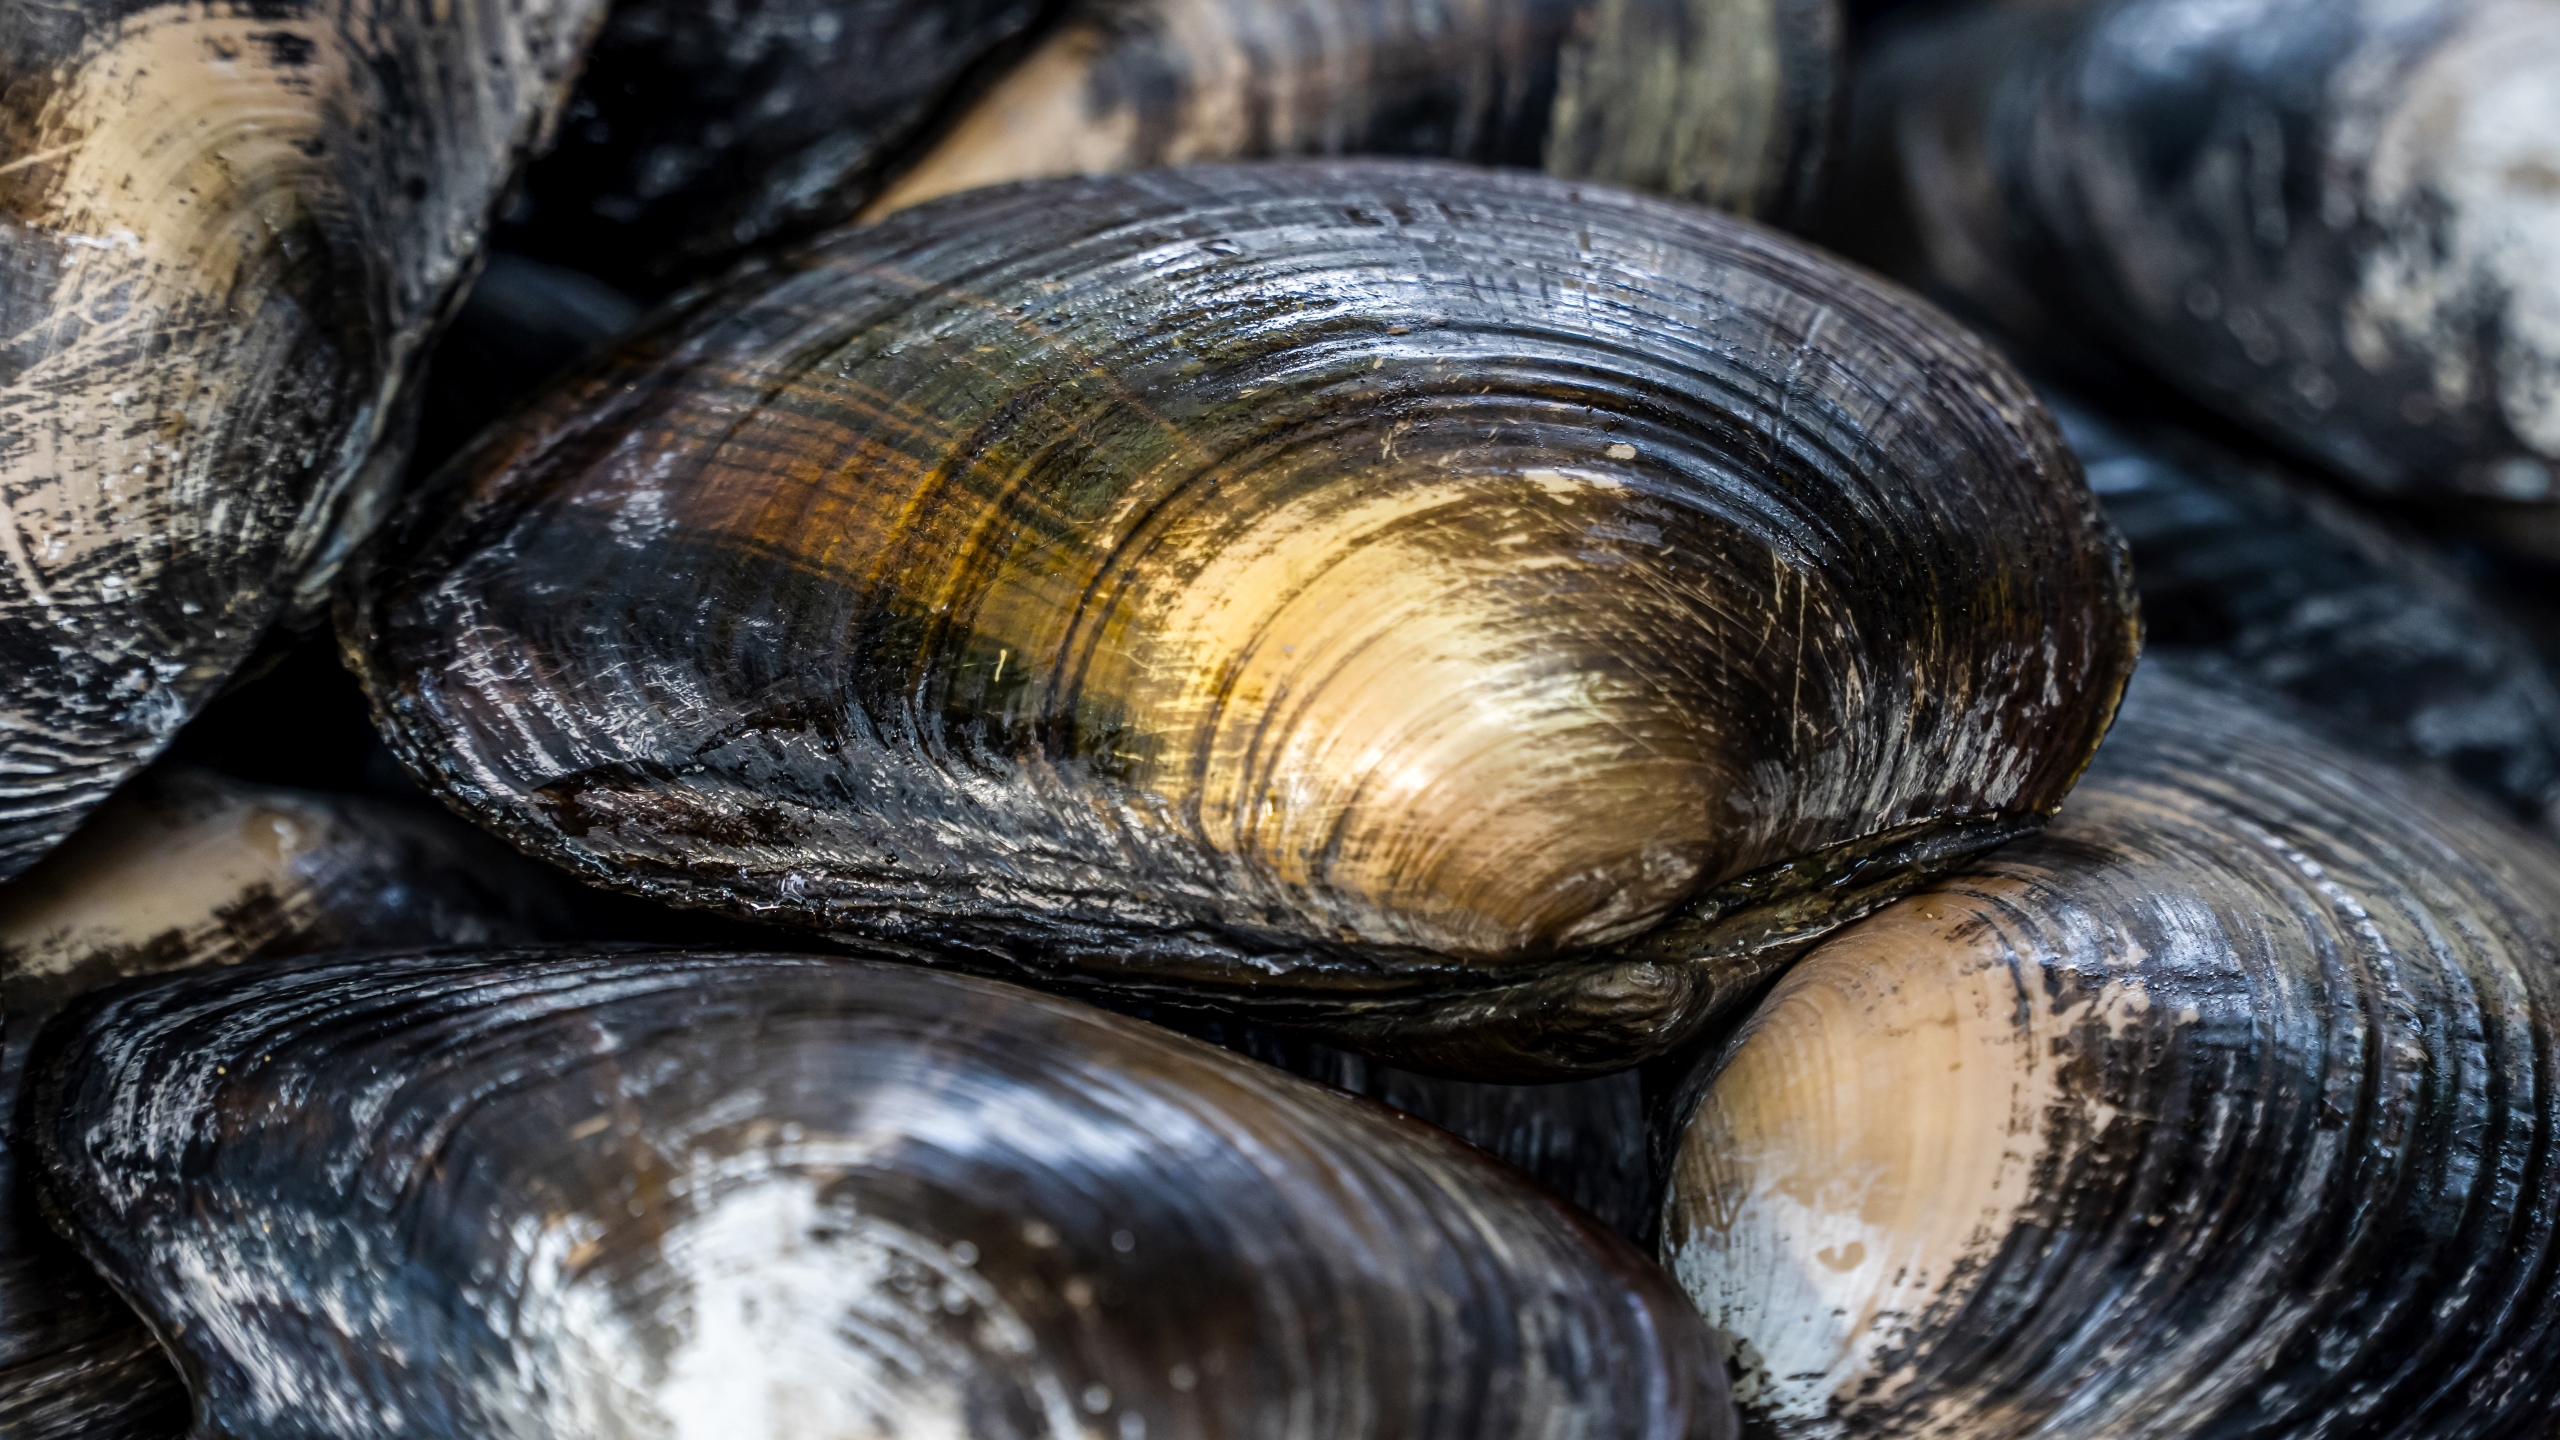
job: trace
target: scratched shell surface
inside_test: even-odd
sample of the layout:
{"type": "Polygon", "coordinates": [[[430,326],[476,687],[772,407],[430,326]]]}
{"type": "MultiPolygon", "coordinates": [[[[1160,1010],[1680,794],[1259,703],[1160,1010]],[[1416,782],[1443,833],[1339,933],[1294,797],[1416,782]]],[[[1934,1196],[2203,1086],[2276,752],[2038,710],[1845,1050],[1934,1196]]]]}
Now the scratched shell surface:
{"type": "Polygon", "coordinates": [[[2484,1437],[2542,1435],[2560,1392],[2560,1276],[2554,1276],[2560,1129],[2560,854],[2457,791],[2359,757],[2145,664],[2110,742],[2052,826],[1835,935],[1801,962],[1753,1017],[1687,1124],[1665,1213],[1664,1258],[1734,1350],[1744,1412],[1780,1436],[2484,1437]]]}
{"type": "Polygon", "coordinates": [[[1542,168],[1557,175],[1637,186],[1763,218],[1786,219],[1808,211],[1831,129],[1841,20],[1835,0],[1133,0],[1089,0],[1070,6],[1034,49],[946,122],[942,133],[870,205],[874,215],[973,186],[1045,176],[1121,172],[1162,165],[1308,155],[1401,155],[1542,168]]]}
{"type": "Polygon", "coordinates": [[[2560,546],[2560,274],[2547,260],[2560,244],[2560,5],[2548,0],[2116,0],[2085,5],[1975,4],[1890,32],[1861,75],[1852,170],[1868,178],[1836,237],[1846,249],[1962,297],[2029,334],[2094,335],[2182,389],[2380,494],[2446,500],[2520,545],[2560,546]]]}
{"type": "Polygon", "coordinates": [[[535,253],[650,292],[795,226],[849,216],[931,133],[939,117],[973,93],[973,78],[1051,6],[1012,0],[621,0],[590,49],[553,151],[529,168],[520,216],[511,208],[503,235],[535,253]]]}
{"type": "Polygon", "coordinates": [[[2115,420],[2049,390],[2045,395],[2103,507],[2132,548],[2148,654],[2174,653],[2235,692],[2281,695],[2332,738],[2401,763],[2439,766],[2526,824],[2545,823],[2560,786],[2560,687],[2527,625],[2421,540],[2391,528],[2283,465],[2240,454],[2172,424],[2115,420]]]}
{"type": "Polygon", "coordinates": [[[494,196],[555,105],[601,0],[457,0],[431,24],[382,0],[295,0],[245,5],[0,2],[0,878],[24,868],[153,755],[220,685],[307,581],[312,586],[378,511],[397,453],[374,460],[438,316],[469,266],[494,196]]]}
{"type": "Polygon", "coordinates": [[[1947,860],[2040,823],[2095,748],[2130,667],[2136,628],[2123,556],[2047,418],[2002,363],[1937,315],[1768,231],[1667,202],[1529,175],[1392,161],[1193,169],[977,191],[857,229],[716,292],[481,441],[354,586],[341,631],[395,750],[435,790],[515,843],[611,886],[1137,998],[1203,998],[1495,1078],[1626,1068],[1759,980],[1781,949],[1947,860]]]}
{"type": "Polygon", "coordinates": [[[795,957],[523,953],[334,961],[181,976],[102,995],[53,1030],[36,1062],[51,1193],[89,1251],[170,1338],[196,1397],[198,1435],[290,1437],[898,1436],[1647,1440],[1731,1437],[1733,1413],[1707,1337],[1679,1293],[1636,1251],[1478,1152],[1390,1112],[1158,1029],[1009,986],[902,965],[795,957]]]}
{"type": "Polygon", "coordinates": [[[184,1401],[175,1373],[135,1316],[37,1216],[19,1129],[20,1072],[38,1027],[70,997],[131,976],[357,945],[510,942],[572,933],[578,921],[565,884],[447,817],[414,807],[246,784],[201,771],[161,769],[114,798],[70,842],[0,890],[0,1187],[0,1432],[17,1440],[98,1440],[173,1436],[183,1427],[184,1401]]]}

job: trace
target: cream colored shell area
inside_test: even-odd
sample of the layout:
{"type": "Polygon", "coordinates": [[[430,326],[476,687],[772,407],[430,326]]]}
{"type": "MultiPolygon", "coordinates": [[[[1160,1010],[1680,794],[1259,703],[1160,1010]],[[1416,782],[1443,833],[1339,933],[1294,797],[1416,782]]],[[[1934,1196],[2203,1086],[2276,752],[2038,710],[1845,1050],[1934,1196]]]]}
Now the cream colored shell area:
{"type": "MultiPolygon", "coordinates": [[[[2030,889],[2017,879],[1979,879],[1901,901],[1818,948],[1791,972],[1756,1015],[1691,1120],[1678,1151],[1665,1217],[1664,1253],[1671,1270],[1734,1352],[1738,1402],[1806,1434],[1843,1433],[1837,1408],[1889,1403],[1920,1378],[1899,1353],[1907,1340],[1963,1301],[2030,1194],[2053,1120],[2070,1104],[2060,1082],[2066,1037],[2096,1021],[2115,1025],[2149,1008],[2137,978],[2096,981],[2058,1008],[2045,981],[2044,957],[2012,948],[2000,915],[2030,889]]],[[[1971,1408],[1949,1424],[1984,1418],[1971,1408]]]]}
{"type": "MultiPolygon", "coordinates": [[[[147,586],[166,560],[167,544],[140,547],[104,581],[106,596],[58,594],[58,578],[145,526],[181,542],[218,522],[216,455],[190,443],[221,425],[272,378],[224,359],[275,352],[289,337],[255,333],[276,320],[263,308],[235,311],[234,297],[276,265],[275,240],[298,224],[321,162],[307,152],[322,136],[327,109],[349,103],[349,59],[309,25],[207,13],[191,3],[142,11],[75,66],[41,115],[32,151],[9,160],[0,182],[1,217],[59,246],[61,274],[42,313],[28,318],[45,355],[0,390],[0,478],[10,515],[0,527],[0,561],[36,604],[72,605],[147,586]],[[152,339],[176,341],[162,354],[144,349],[152,339]],[[287,48],[299,64],[278,65],[287,48]]],[[[296,537],[296,551],[316,542],[316,531],[296,537]]]]}
{"type": "MultiPolygon", "coordinates": [[[[1276,4],[1261,0],[1148,0],[1138,17],[1158,28],[1186,72],[1168,139],[1155,151],[1131,103],[1111,103],[1097,79],[1128,16],[1068,24],[1024,59],[863,213],[866,220],[972,188],[1014,181],[1253,157],[1258,133],[1280,154],[1336,154],[1346,150],[1343,114],[1366,108],[1376,81],[1365,71],[1369,47],[1348,32],[1305,36],[1306,26],[1347,28],[1368,12],[1361,6],[1276,4]],[[1256,56],[1288,56],[1294,60],[1256,66],[1256,56]]],[[[1544,167],[1551,173],[1654,189],[1741,213],[1754,213],[1790,157],[1780,17],[1774,0],[1597,0],[1559,56],[1558,89],[1550,114],[1544,167]]],[[[1471,14],[1488,0],[1457,0],[1447,24],[1455,30],[1494,28],[1471,14]]]]}

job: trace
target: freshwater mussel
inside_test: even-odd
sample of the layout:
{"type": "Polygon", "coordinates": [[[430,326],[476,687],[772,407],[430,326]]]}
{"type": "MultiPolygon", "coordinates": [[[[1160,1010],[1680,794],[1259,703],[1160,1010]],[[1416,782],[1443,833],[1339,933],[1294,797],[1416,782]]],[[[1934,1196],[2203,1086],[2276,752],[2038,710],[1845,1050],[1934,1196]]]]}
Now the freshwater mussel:
{"type": "Polygon", "coordinates": [[[2560,790],[2560,688],[2536,638],[2540,616],[2511,608],[2443,553],[2281,464],[2230,449],[2191,430],[2154,418],[2119,418],[2049,392],[2046,397],[2105,511],[2132,549],[2149,655],[2176,654],[2189,674],[2240,693],[2279,697],[2334,739],[2401,763],[2441,768],[2528,824],[2545,824],[2560,790]]]}
{"type": "Polygon", "coordinates": [[[1746,214],[1784,219],[1809,212],[1831,127],[1841,20],[1832,0],[1237,0],[1087,0],[1069,12],[872,202],[872,214],[997,181],[1240,159],[1316,155],[1403,155],[1516,166],[1651,189],[1746,214]]]}
{"type": "Polygon", "coordinates": [[[402,398],[441,313],[472,265],[489,206],[557,103],[602,0],[461,0],[426,8],[378,0],[222,5],[0,0],[0,880],[23,869],[148,760],[222,683],[287,606],[313,597],[347,544],[378,514],[396,465],[402,398]]]}
{"type": "Polygon", "coordinates": [[[1959,298],[2034,342],[2071,345],[2084,336],[2381,496],[2429,501],[2519,547],[2560,550],[2560,273],[2550,262],[2560,230],[2560,10],[2542,0],[2098,0],[2053,5],[1981,0],[1885,30],[1857,85],[1853,172],[1831,232],[1852,252],[1959,298]]]}
{"type": "Polygon", "coordinates": [[[21,1133],[20,1077],[38,1027],[72,997],[125,978],[347,946],[514,942],[578,933],[589,926],[570,885],[448,817],[418,806],[245,784],[205,771],[160,769],[146,775],[99,810],[77,836],[0,892],[0,1434],[15,1440],[160,1440],[178,1433],[186,1406],[174,1372],[139,1320],[37,1216],[21,1133]]]}
{"type": "Polygon", "coordinates": [[[701,295],[623,351],[484,436],[354,580],[340,630],[393,748],[432,789],[515,843],[608,885],[1121,997],[1216,1002],[1435,1066],[1517,1078],[1623,1068],[1682,1039],[1803,940],[1956,858],[2041,824],[2093,752],[2131,667],[2137,629],[2124,558],[2047,416],[2001,361],[1927,308],[1757,226],[1603,187],[1445,165],[1299,162],[997,186],[858,227],[701,295]]]}
{"type": "Polygon", "coordinates": [[[1386,1110],[1145,1025],[1010,986],[903,965],[796,957],[503,953],[334,960],[191,974],[96,996],[49,1032],[35,1083],[55,1208],[178,1356],[196,1400],[196,1434],[318,1440],[403,1436],[664,1436],[1268,1437],[1272,1440],[1712,1440],[1733,1435],[1732,1405],[1695,1312],[1640,1254],[1482,1155],[1386,1110]]]}
{"type": "Polygon", "coordinates": [[[1827,939],[1783,978],[1677,1119],[1662,1255],[1727,1341],[1747,1418],[1779,1437],[2539,1436],[2560,1397],[2560,1149],[2560,854],[2454,789],[2324,744],[2310,732],[2145,664],[2111,740],[2053,825],[1827,939]]]}

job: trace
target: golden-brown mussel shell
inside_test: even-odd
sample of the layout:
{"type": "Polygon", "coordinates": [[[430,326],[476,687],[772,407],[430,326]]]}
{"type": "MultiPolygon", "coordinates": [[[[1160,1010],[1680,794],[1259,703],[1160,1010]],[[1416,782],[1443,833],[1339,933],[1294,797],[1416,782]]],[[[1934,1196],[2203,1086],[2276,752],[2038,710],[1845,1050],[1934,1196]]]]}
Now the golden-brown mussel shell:
{"type": "Polygon", "coordinates": [[[617,887],[1139,997],[1207,999],[1455,1067],[1513,1076],[1633,1065],[1757,982],[1776,954],[1937,865],[2040,824],[2095,749],[2132,662],[2136,625],[2124,559],[2048,419],[1999,360],[1927,308],[1765,230],[1667,202],[1525,174],[1370,161],[1217,168],[993,189],[857,228],[698,299],[633,348],[484,438],[355,588],[342,631],[397,751],[433,788],[516,843],[617,887]]]}

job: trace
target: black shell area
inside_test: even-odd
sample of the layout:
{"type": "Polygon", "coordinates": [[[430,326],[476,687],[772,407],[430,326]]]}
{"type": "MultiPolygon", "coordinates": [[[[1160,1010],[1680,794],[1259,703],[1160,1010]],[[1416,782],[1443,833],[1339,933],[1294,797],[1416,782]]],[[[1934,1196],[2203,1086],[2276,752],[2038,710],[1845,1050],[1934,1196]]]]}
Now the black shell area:
{"type": "MultiPolygon", "coordinates": [[[[858,229],[710,295],[465,458],[459,508],[423,507],[357,593],[341,630],[402,758],[486,825],[606,883],[838,933],[956,947],[1011,965],[1321,1004],[1538,974],[1687,906],[1706,917],[1758,904],[1761,872],[1931,836],[1959,850],[2016,832],[2058,803],[2110,716],[2135,640],[2125,562],[2052,427],[2013,375],[1937,315],[1750,225],[1601,188],[1450,167],[1379,163],[1219,168],[986,190],[858,229]]],[[[1797,891],[1838,878],[1804,863],[1797,891]]]]}
{"type": "Polygon", "coordinates": [[[41,1025],[73,997],[129,977],[340,948],[396,944],[520,942],[579,934],[584,917],[563,879],[435,811],[323,793],[273,789],[164,765],[118,793],[68,842],[0,890],[0,1210],[0,1434],[15,1440],[162,1440],[184,1429],[185,1399],[166,1357],[131,1310],[40,1216],[26,1135],[41,1113],[21,1108],[21,1073],[41,1025]]]}
{"type": "Polygon", "coordinates": [[[502,243],[651,294],[794,228],[849,215],[970,88],[971,78],[1002,55],[1049,8],[1032,0],[738,0],[711,6],[695,0],[627,0],[614,6],[593,46],[562,120],[557,146],[533,166],[500,234],[502,243]]]}
{"type": "Polygon", "coordinates": [[[2560,347],[2546,265],[2560,184],[2546,140],[2560,111],[2545,78],[2560,58],[2560,17],[2530,0],[2391,6],[2285,0],[2230,6],[2203,0],[2136,0],[2079,6],[1956,5],[1883,30],[1858,86],[1851,199],[1834,209],[1834,243],[1897,274],[1955,292],[2037,344],[2110,349],[2196,400],[2379,495],[2429,502],[2537,549],[2551,544],[2560,422],[2550,378],[2560,347]]]}
{"type": "Polygon", "coordinates": [[[2560,688],[2528,629],[2532,617],[2511,612],[2422,540],[2398,533],[2284,465],[2252,460],[2175,426],[2112,421],[2082,404],[2046,394],[2101,503],[2133,551],[2149,653],[2179,652],[2191,674],[2243,694],[2281,697],[2332,739],[2397,761],[2442,768],[2525,824],[2544,823],[2560,786],[2560,688]]]}
{"type": "Polygon", "coordinates": [[[901,966],[788,958],[522,954],[363,959],[175,978],[88,1004],[39,1063],[59,1210],[182,1355],[205,1433],[362,1440],[395,1434],[765,1433],[780,1423],[980,1436],[1621,1437],[1730,1437],[1732,1413],[1693,1313],[1634,1251],[1464,1146],[1365,1103],[1133,1022],[1002,986],[901,966]]]}
{"type": "Polygon", "coordinates": [[[2397,772],[2147,665],[2108,746],[2054,824],[1826,941],[1788,975],[1727,1058],[1680,1161],[1663,1253],[1717,1325],[1750,1340],[1763,1368],[1740,1391],[1775,1434],[1809,1437],[1958,1431],[1969,1436],[2540,1435],[2560,1389],[2560,1089],[2560,855],[2456,791],[2397,772]],[[1911,1230],[1947,1243],[1905,1255],[1890,1227],[1812,1257],[1826,1205],[1795,1212],[1781,1235],[1767,1178],[1789,1169],[1747,1138],[1783,1134],[1786,1114],[1847,1140],[1832,1158],[1877,1151],[1894,1117],[1969,1117],[1896,1174],[1935,1177],[1900,1201],[1911,1230]],[[1841,1313],[1875,1318],[1858,1297],[1885,1297],[1875,1329],[1838,1345],[1799,1296],[1807,1275],[1841,1313]],[[1790,1077],[1839,1087],[1823,1112],[1753,1108],[1790,1077]],[[1963,1077],[1914,1038],[1950,1026],[1963,1077]],[[1859,1085],[1876,1086],[1872,1125],[1840,1121],[1859,1085]],[[1793,1364],[1816,1334],[1823,1357],[1858,1356],[1835,1371],[1793,1364]],[[1970,1155],[1981,1183],[1956,1185],[1970,1155]]]}

